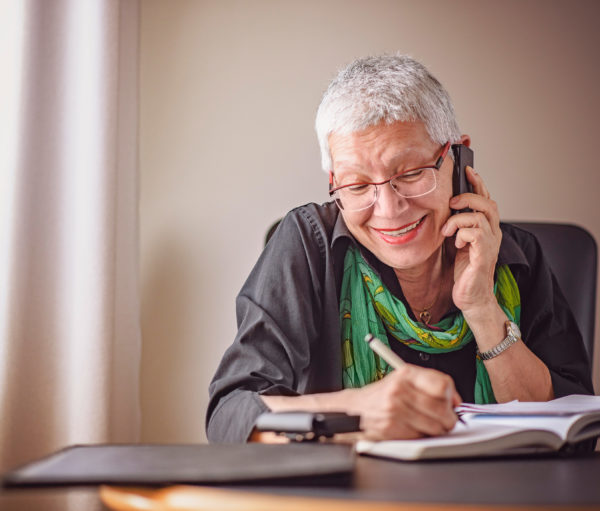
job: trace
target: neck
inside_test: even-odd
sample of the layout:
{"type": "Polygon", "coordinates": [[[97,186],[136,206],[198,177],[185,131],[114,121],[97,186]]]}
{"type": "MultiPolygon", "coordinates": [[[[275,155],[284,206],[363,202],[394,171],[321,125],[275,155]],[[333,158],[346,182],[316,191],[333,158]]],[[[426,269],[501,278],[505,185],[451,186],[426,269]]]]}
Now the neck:
{"type": "Polygon", "coordinates": [[[444,272],[446,267],[443,260],[445,256],[442,244],[427,260],[417,267],[408,269],[394,269],[395,273],[402,288],[404,295],[413,309],[414,310],[423,310],[424,308],[432,306],[432,302],[440,303],[439,296],[443,291],[443,286],[445,278],[444,272]]]}
{"type": "Polygon", "coordinates": [[[405,269],[394,269],[396,275],[403,289],[407,286],[410,287],[418,287],[425,289],[429,286],[438,284],[441,281],[443,269],[443,260],[444,252],[441,245],[430,257],[417,267],[405,269]]]}

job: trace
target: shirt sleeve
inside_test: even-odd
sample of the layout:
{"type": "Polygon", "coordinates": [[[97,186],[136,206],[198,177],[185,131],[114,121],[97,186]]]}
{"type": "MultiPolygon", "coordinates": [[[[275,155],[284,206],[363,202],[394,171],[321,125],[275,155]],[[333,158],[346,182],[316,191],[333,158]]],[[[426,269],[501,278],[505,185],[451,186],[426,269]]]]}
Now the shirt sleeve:
{"type": "Polygon", "coordinates": [[[594,394],[590,366],[580,331],[570,308],[536,238],[529,235],[522,245],[530,265],[529,269],[519,285],[522,301],[521,331],[524,342],[548,367],[552,382],[554,393],[556,398],[571,394],[594,394]]]}
{"type": "Polygon", "coordinates": [[[247,440],[253,428],[257,416],[268,409],[259,395],[296,395],[304,393],[309,383],[310,345],[317,338],[321,317],[321,284],[323,235],[303,210],[298,209],[285,217],[264,250],[237,298],[236,305],[238,331],[232,346],[227,349],[210,385],[206,427],[209,442],[243,442],[247,440]]]}

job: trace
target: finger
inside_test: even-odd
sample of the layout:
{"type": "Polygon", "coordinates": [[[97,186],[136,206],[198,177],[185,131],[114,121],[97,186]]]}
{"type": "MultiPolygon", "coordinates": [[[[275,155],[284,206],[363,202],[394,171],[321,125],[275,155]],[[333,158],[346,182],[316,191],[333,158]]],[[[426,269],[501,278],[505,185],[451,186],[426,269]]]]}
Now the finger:
{"type": "Polygon", "coordinates": [[[473,188],[473,192],[486,198],[490,198],[490,194],[481,176],[477,173],[473,167],[467,165],[466,169],[467,171],[466,175],[467,179],[471,184],[473,188]]]}
{"type": "MultiPolygon", "coordinates": [[[[491,233],[495,232],[495,227],[485,213],[481,212],[469,212],[467,213],[463,213],[449,217],[442,229],[442,234],[448,237],[454,235],[457,230],[464,228],[478,228],[482,229],[487,233],[491,233]]],[[[498,229],[499,227],[499,220],[498,222],[498,229]]]]}
{"type": "Polygon", "coordinates": [[[409,428],[420,433],[421,436],[437,436],[445,434],[452,430],[457,421],[457,417],[455,413],[449,409],[445,412],[436,416],[432,416],[431,414],[425,413],[424,409],[419,409],[413,408],[406,417],[406,423],[409,428]]]}
{"type": "Polygon", "coordinates": [[[463,401],[463,400],[459,393],[455,390],[453,393],[452,398],[452,403],[454,407],[459,406],[463,401]]]}
{"type": "Polygon", "coordinates": [[[452,399],[454,392],[449,386],[447,395],[442,398],[433,398],[422,392],[415,389],[406,393],[403,397],[406,407],[411,413],[407,420],[408,424],[413,428],[425,434],[432,435],[436,435],[445,433],[451,430],[454,426],[456,422],[456,416],[452,399]]]}
{"type": "Polygon", "coordinates": [[[361,419],[361,427],[369,437],[376,440],[385,439],[399,439],[419,438],[423,436],[435,436],[447,433],[453,428],[456,421],[456,415],[450,411],[436,415],[425,412],[428,408],[415,407],[415,398],[413,392],[407,392],[396,404],[393,414],[383,414],[366,416],[361,419]]]}
{"type": "Polygon", "coordinates": [[[424,394],[436,399],[448,399],[448,389],[454,389],[454,384],[452,378],[448,375],[434,369],[425,368],[409,364],[407,364],[403,367],[404,371],[404,375],[411,387],[415,389],[418,393],[424,394]]]}
{"type": "Polygon", "coordinates": [[[457,249],[461,249],[468,245],[473,246],[479,243],[480,232],[479,228],[462,228],[457,231],[455,241],[455,245],[457,249]]]}
{"type": "Polygon", "coordinates": [[[493,200],[474,193],[465,193],[452,197],[449,202],[450,209],[459,210],[468,208],[474,211],[480,211],[492,218],[499,218],[497,203],[493,200]]]}
{"type": "Polygon", "coordinates": [[[460,395],[453,385],[452,389],[447,389],[449,390],[448,397],[453,407],[454,407],[462,403],[462,399],[460,395]]]}
{"type": "Polygon", "coordinates": [[[457,393],[455,387],[454,382],[450,376],[435,370],[411,366],[412,370],[409,375],[410,383],[407,387],[406,392],[402,394],[402,398],[408,398],[407,406],[420,411],[426,416],[435,419],[441,418],[447,428],[453,427],[455,420],[453,409],[453,401],[457,393]]]}
{"type": "Polygon", "coordinates": [[[361,424],[368,436],[374,439],[407,438],[418,438],[424,435],[437,435],[445,433],[455,426],[456,417],[453,411],[452,397],[455,393],[453,381],[449,376],[434,370],[422,368],[407,364],[387,375],[382,381],[371,384],[377,386],[375,397],[383,406],[376,406],[370,409],[370,413],[362,415],[361,424]]]}
{"type": "Polygon", "coordinates": [[[413,439],[422,438],[424,434],[407,423],[402,420],[387,421],[369,417],[361,420],[360,426],[366,439],[374,441],[402,439],[413,439]]]}
{"type": "Polygon", "coordinates": [[[473,254],[481,253],[482,250],[486,249],[493,250],[497,253],[500,241],[495,238],[491,239],[489,235],[485,233],[483,229],[478,227],[472,228],[462,228],[457,231],[455,239],[455,247],[460,250],[461,249],[468,245],[477,251],[473,254]]]}

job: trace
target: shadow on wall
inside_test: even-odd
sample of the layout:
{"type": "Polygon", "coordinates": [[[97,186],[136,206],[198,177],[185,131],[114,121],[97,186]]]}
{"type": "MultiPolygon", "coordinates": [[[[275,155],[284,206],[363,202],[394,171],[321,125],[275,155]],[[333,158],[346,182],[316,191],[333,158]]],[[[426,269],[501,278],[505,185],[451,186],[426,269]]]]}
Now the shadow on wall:
{"type": "MultiPolygon", "coordinates": [[[[194,319],[190,305],[195,302],[191,295],[199,290],[195,283],[198,279],[190,278],[200,265],[189,256],[193,251],[186,249],[184,239],[172,231],[163,234],[156,242],[154,247],[145,252],[151,256],[142,273],[142,360],[141,383],[142,441],[159,441],[164,442],[181,440],[181,425],[190,421],[190,414],[185,404],[190,402],[185,396],[193,385],[192,376],[186,372],[189,362],[195,355],[185,348],[191,344],[184,339],[192,332],[194,319]]],[[[203,429],[202,423],[195,427],[203,429]]]]}

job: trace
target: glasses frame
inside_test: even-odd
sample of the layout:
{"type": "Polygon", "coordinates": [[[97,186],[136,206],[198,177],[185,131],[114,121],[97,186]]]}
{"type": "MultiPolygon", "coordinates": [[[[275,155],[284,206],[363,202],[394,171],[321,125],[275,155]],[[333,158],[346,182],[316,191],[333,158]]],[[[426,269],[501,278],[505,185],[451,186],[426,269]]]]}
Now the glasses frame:
{"type": "MultiPolygon", "coordinates": [[[[420,170],[432,169],[439,171],[448,153],[451,146],[450,140],[443,147],[439,156],[434,165],[421,166],[404,170],[395,174],[388,179],[380,182],[356,182],[336,187],[333,187],[333,182],[334,176],[332,171],[329,172],[329,196],[332,197],[335,192],[341,189],[359,185],[375,185],[375,198],[372,204],[365,207],[347,211],[359,211],[367,209],[375,204],[379,196],[379,187],[391,182],[391,181],[404,174],[420,170]]],[[[435,188],[429,191],[419,195],[408,197],[402,195],[392,186],[395,193],[405,198],[413,198],[422,196],[432,192],[435,188]]],[[[344,209],[342,205],[336,199],[336,204],[342,209],[344,209]]]]}

